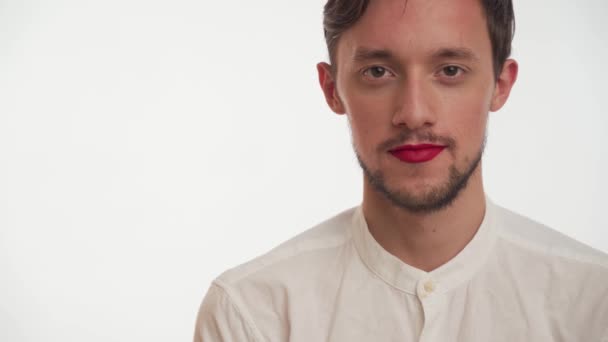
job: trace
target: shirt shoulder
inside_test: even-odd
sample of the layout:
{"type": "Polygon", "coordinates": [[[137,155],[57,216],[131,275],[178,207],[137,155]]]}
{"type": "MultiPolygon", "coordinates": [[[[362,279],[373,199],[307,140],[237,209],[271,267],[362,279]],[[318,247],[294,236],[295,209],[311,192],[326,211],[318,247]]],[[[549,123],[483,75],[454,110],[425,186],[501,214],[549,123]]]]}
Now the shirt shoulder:
{"type": "Polygon", "coordinates": [[[323,262],[323,258],[327,259],[333,251],[337,251],[343,246],[349,243],[351,239],[351,233],[352,219],[357,207],[353,207],[345,210],[311,227],[260,256],[226,271],[216,278],[215,282],[225,287],[229,287],[247,279],[262,274],[270,274],[277,277],[281,276],[280,271],[295,272],[294,266],[303,262],[308,264],[316,262],[323,262]]]}
{"type": "Polygon", "coordinates": [[[213,283],[204,298],[198,313],[193,342],[243,341],[260,342],[262,339],[259,332],[246,312],[243,312],[233,301],[225,290],[213,283]]]}
{"type": "Polygon", "coordinates": [[[318,310],[317,305],[327,302],[323,296],[327,289],[336,288],[342,274],[357,257],[352,241],[352,221],[358,206],[344,211],[310,228],[281,244],[264,254],[226,271],[214,280],[213,285],[222,291],[243,317],[248,317],[253,330],[258,331],[261,340],[288,340],[290,332],[290,318],[295,307],[309,315],[318,310]]]}
{"type": "Polygon", "coordinates": [[[539,257],[568,260],[574,263],[585,265],[594,265],[602,269],[608,274],[608,254],[593,248],[566,235],[548,226],[515,212],[500,206],[495,205],[496,209],[496,222],[498,230],[498,237],[500,241],[511,246],[523,249],[539,257]]]}
{"type": "Polygon", "coordinates": [[[563,340],[582,341],[596,341],[600,337],[607,337],[608,332],[606,324],[608,320],[608,255],[543,224],[504,208],[498,207],[495,214],[498,238],[494,256],[495,277],[508,286],[503,294],[510,293],[521,303],[523,312],[535,317],[543,316],[547,318],[545,324],[551,327],[557,336],[562,336],[563,340]]]}

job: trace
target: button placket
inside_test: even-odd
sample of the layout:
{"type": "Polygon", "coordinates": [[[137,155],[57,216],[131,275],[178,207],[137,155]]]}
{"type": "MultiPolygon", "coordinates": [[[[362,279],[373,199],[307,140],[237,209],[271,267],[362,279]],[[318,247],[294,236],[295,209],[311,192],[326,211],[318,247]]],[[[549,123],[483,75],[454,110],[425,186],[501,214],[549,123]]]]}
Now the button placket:
{"type": "Polygon", "coordinates": [[[445,298],[438,290],[440,286],[437,281],[431,278],[427,278],[418,280],[416,291],[420,302],[424,317],[423,329],[421,331],[419,338],[419,342],[436,341],[437,329],[439,328],[437,319],[438,320],[443,308],[445,305],[445,298]]]}

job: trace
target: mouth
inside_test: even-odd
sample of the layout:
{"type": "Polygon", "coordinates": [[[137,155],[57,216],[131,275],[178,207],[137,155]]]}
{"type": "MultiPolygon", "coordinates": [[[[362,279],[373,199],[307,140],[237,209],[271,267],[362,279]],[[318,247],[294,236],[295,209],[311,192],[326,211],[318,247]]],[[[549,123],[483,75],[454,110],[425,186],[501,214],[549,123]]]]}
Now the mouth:
{"type": "Polygon", "coordinates": [[[442,145],[426,144],[420,144],[416,145],[405,145],[397,147],[388,151],[398,159],[404,162],[409,163],[421,163],[429,161],[433,159],[443,151],[447,147],[442,145]]]}

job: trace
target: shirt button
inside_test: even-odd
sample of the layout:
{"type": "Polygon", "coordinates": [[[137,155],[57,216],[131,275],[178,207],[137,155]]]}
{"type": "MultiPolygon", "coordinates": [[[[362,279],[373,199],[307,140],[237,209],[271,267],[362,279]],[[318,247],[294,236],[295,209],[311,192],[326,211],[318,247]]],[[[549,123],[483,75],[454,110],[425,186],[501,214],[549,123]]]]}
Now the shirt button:
{"type": "Polygon", "coordinates": [[[432,293],[435,289],[435,285],[432,281],[428,280],[424,285],[424,290],[428,293],[432,293]]]}

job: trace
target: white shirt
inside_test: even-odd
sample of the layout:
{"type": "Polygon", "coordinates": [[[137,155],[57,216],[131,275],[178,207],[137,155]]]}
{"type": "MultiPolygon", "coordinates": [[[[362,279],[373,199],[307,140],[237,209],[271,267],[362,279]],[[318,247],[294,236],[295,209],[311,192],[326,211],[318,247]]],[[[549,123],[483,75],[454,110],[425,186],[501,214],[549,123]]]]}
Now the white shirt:
{"type": "Polygon", "coordinates": [[[366,341],[451,341],[482,342],[560,341],[608,342],[608,256],[538,223],[496,205],[487,199],[487,209],[482,223],[474,237],[458,255],[445,264],[430,272],[419,270],[401,261],[380,246],[369,231],[360,206],[349,209],[306,231],[256,259],[225,272],[214,281],[203,301],[196,324],[194,342],[242,341],[271,342],[366,341]]]}

